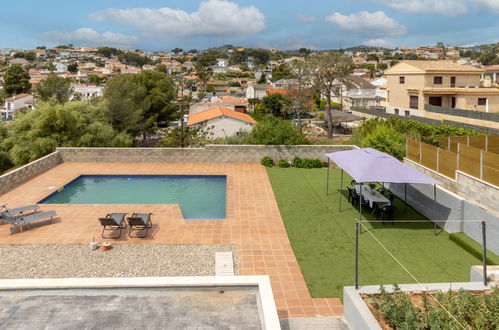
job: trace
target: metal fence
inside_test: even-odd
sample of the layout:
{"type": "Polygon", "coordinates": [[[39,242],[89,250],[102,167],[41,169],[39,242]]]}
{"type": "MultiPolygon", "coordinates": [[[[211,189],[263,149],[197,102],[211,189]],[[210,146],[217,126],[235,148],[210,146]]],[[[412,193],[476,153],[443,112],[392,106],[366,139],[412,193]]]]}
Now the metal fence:
{"type": "Polygon", "coordinates": [[[428,118],[421,117],[415,116],[404,116],[393,114],[387,113],[385,107],[352,107],[352,111],[359,112],[375,116],[385,118],[392,116],[394,116],[402,120],[415,120],[423,123],[435,125],[440,125],[442,122],[450,126],[459,127],[469,129],[491,135],[499,134],[499,129],[497,129],[481,126],[473,125],[465,123],[446,120],[441,121],[428,118]]]}
{"type": "Polygon", "coordinates": [[[426,103],[425,110],[431,112],[455,116],[470,118],[474,119],[490,121],[499,122],[499,113],[491,113],[479,111],[467,110],[460,109],[454,108],[449,108],[430,105],[426,103]]]}
{"type": "Polygon", "coordinates": [[[456,150],[444,149],[411,139],[407,139],[407,153],[406,157],[411,160],[453,179],[456,179],[456,169],[479,179],[490,183],[499,186],[499,154],[464,144],[460,142],[463,138],[469,141],[468,137],[460,137],[456,142],[456,150]]]}

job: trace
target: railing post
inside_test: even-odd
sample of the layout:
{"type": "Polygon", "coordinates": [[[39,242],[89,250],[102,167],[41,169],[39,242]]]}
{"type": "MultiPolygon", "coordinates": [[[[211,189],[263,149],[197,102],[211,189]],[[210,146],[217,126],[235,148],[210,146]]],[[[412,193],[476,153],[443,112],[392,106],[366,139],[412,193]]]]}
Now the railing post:
{"type": "Polygon", "coordinates": [[[485,151],[488,151],[488,135],[486,135],[485,138],[485,151]]]}
{"type": "Polygon", "coordinates": [[[422,144],[419,140],[418,144],[419,142],[419,164],[422,164],[422,144]]]}
{"type": "Polygon", "coordinates": [[[459,168],[460,162],[460,143],[457,143],[457,155],[456,160],[457,158],[456,170],[460,170],[460,166],[459,168]]]}
{"type": "Polygon", "coordinates": [[[359,288],[358,281],[358,266],[359,246],[359,237],[360,223],[358,219],[356,221],[355,232],[356,230],[355,243],[355,289],[357,289],[359,288]]]}
{"type": "Polygon", "coordinates": [[[480,149],[480,180],[483,180],[483,151],[484,150],[480,149]]]}
{"type": "Polygon", "coordinates": [[[441,172],[438,170],[440,169],[439,165],[440,155],[440,148],[437,148],[437,164],[436,168],[437,172],[441,172]]]}
{"type": "Polygon", "coordinates": [[[448,150],[451,151],[451,138],[449,135],[448,140],[448,150]]]}

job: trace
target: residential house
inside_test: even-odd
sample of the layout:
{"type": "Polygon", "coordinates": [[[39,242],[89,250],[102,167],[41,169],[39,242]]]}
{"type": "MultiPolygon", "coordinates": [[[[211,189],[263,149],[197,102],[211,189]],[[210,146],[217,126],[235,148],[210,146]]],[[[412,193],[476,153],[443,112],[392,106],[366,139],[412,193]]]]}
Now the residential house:
{"type": "Polygon", "coordinates": [[[76,84],[72,86],[73,90],[73,95],[71,96],[71,100],[75,99],[77,96],[82,100],[86,101],[100,97],[103,95],[103,91],[104,87],[102,86],[98,86],[90,84],[76,84]]]}
{"type": "Polygon", "coordinates": [[[222,107],[226,107],[226,105],[229,105],[233,110],[238,112],[245,113],[247,112],[248,103],[247,99],[242,98],[233,96],[218,96],[220,97],[215,97],[211,98],[210,103],[210,104],[214,104],[218,105],[222,107]]]}
{"type": "Polygon", "coordinates": [[[222,67],[227,67],[229,65],[229,61],[226,59],[217,59],[217,66],[222,67]]]}
{"type": "Polygon", "coordinates": [[[485,70],[467,65],[460,65],[450,61],[403,61],[385,71],[387,82],[387,99],[389,105],[386,111],[397,113],[402,111],[407,115],[413,115],[424,116],[425,104],[443,107],[490,112],[499,112],[499,88],[480,88],[481,77],[485,70]]]}
{"type": "Polygon", "coordinates": [[[484,68],[485,72],[482,76],[482,81],[484,81],[484,85],[485,87],[498,86],[499,84],[499,65],[496,65],[492,66],[488,66],[484,68]]]}
{"type": "Polygon", "coordinates": [[[384,77],[379,77],[369,82],[376,87],[376,95],[381,101],[385,101],[387,97],[387,89],[386,91],[387,79],[384,77]]]}
{"type": "Polygon", "coordinates": [[[34,97],[30,94],[20,94],[4,99],[4,108],[0,108],[0,120],[12,120],[15,116],[18,111],[25,108],[34,109],[34,97]]]}
{"type": "Polygon", "coordinates": [[[342,97],[333,97],[333,101],[340,103],[343,102],[343,105],[348,107],[357,106],[379,106],[380,99],[376,95],[376,87],[366,80],[358,76],[354,75],[347,76],[346,82],[342,84],[337,84],[341,86],[340,88],[342,97]]]}
{"type": "Polygon", "coordinates": [[[249,85],[246,89],[246,98],[249,99],[260,99],[260,100],[267,96],[267,89],[268,85],[249,85]]]}
{"type": "Polygon", "coordinates": [[[296,88],[298,84],[298,81],[295,79],[281,79],[272,83],[273,88],[282,89],[296,88]]]}
{"type": "Polygon", "coordinates": [[[227,67],[225,66],[224,66],[215,65],[207,67],[214,73],[226,73],[227,71],[227,67]]]}
{"type": "Polygon", "coordinates": [[[244,113],[242,113],[221,107],[216,107],[190,115],[188,118],[187,126],[200,127],[204,127],[212,133],[214,138],[223,138],[238,135],[243,132],[250,131],[257,123],[252,117],[244,113]]]}

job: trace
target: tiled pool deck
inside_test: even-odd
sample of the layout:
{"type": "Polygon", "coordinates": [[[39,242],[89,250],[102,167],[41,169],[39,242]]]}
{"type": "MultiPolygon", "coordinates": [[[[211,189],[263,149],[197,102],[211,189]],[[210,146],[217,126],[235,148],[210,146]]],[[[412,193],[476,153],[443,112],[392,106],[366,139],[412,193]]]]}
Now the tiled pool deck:
{"type": "Polygon", "coordinates": [[[0,204],[7,203],[10,208],[28,204],[34,204],[52,192],[82,174],[168,174],[227,175],[227,220],[184,220],[179,207],[175,205],[42,205],[42,210],[56,210],[61,219],[52,223],[40,223],[31,227],[33,229],[10,235],[8,225],[0,225],[0,244],[87,244],[95,237],[101,242],[101,226],[96,219],[110,212],[153,212],[153,227],[146,239],[131,239],[124,232],[119,240],[113,240],[113,244],[234,244],[239,247],[241,264],[240,275],[269,275],[280,318],[314,316],[341,316],[343,312],[342,304],[338,298],[311,298],[288,238],[265,168],[257,164],[155,163],[72,163],[68,162],[60,165],[36,177],[4,195],[0,195],[0,204]]]}

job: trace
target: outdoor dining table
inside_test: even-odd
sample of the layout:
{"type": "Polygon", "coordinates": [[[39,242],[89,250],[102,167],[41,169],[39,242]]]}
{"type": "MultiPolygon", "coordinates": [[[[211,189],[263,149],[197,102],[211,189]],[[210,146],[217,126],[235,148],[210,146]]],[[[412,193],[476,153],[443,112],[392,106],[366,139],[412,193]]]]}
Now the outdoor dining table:
{"type": "MultiPolygon", "coordinates": [[[[369,202],[369,206],[372,208],[374,203],[378,203],[378,205],[382,207],[386,205],[391,205],[390,200],[383,195],[379,192],[371,188],[370,186],[366,185],[362,185],[362,197],[369,202]]],[[[357,194],[360,194],[360,189],[361,185],[355,185],[354,187],[357,194]]]]}

